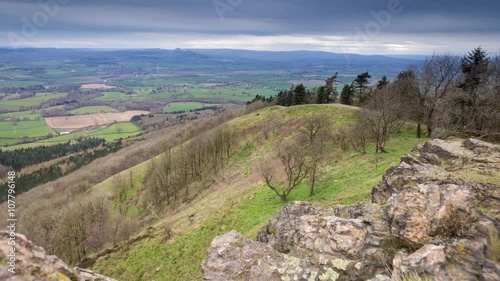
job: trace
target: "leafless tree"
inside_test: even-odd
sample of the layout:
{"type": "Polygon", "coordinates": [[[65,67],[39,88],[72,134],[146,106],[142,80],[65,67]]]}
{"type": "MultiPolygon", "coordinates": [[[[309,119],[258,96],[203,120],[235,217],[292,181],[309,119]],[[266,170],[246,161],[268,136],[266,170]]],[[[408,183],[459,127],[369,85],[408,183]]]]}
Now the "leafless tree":
{"type": "Polygon", "coordinates": [[[427,131],[427,137],[431,138],[433,130],[437,124],[438,114],[440,102],[456,88],[456,79],[460,72],[460,58],[452,55],[440,55],[434,54],[432,57],[428,58],[416,68],[416,72],[415,74],[419,92],[419,100],[421,103],[421,99],[425,99],[424,115],[427,131]]]}
{"type": "Polygon", "coordinates": [[[306,158],[304,153],[297,141],[293,141],[284,144],[279,150],[278,157],[283,167],[286,176],[284,184],[280,185],[274,182],[274,172],[272,168],[267,165],[263,165],[261,172],[267,186],[272,190],[280,197],[281,201],[286,201],[292,190],[299,186],[308,173],[308,169],[306,163],[306,158]]]}
{"type": "Polygon", "coordinates": [[[318,114],[314,113],[307,117],[305,125],[300,130],[301,135],[306,139],[305,143],[305,147],[309,155],[310,160],[306,162],[309,169],[310,185],[310,196],[314,195],[314,191],[318,170],[319,164],[324,160],[327,147],[327,143],[331,140],[330,135],[332,129],[333,123],[328,114],[318,114]]]}
{"type": "Polygon", "coordinates": [[[404,114],[400,107],[401,101],[401,97],[397,88],[392,84],[385,87],[374,92],[367,104],[365,109],[363,109],[360,122],[365,123],[369,131],[371,136],[376,142],[376,152],[385,152],[385,145],[391,134],[401,129],[401,128],[405,123],[404,114]]]}
{"type": "Polygon", "coordinates": [[[426,95],[420,90],[416,75],[418,73],[419,65],[412,65],[408,70],[401,72],[398,76],[397,80],[394,81],[394,86],[398,88],[399,93],[403,98],[400,104],[401,108],[406,112],[406,116],[410,119],[414,120],[417,124],[417,129],[416,134],[417,138],[422,138],[422,125],[424,122],[425,117],[426,95]]]}
{"type": "Polygon", "coordinates": [[[360,117],[358,122],[354,125],[347,127],[348,138],[350,143],[354,150],[362,153],[366,153],[366,145],[369,139],[370,138],[369,133],[368,123],[366,122],[360,117]]]}
{"type": "Polygon", "coordinates": [[[120,215],[124,215],[124,214],[126,210],[127,188],[127,184],[124,178],[120,175],[116,175],[112,180],[112,184],[115,198],[115,201],[118,207],[120,215]]]}

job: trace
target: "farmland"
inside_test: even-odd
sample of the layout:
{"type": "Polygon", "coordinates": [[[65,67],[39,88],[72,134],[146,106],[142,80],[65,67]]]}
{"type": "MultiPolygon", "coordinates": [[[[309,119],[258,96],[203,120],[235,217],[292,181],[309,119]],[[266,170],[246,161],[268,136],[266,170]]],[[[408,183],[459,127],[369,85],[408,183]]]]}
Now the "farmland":
{"type": "MultiPolygon", "coordinates": [[[[297,83],[303,83],[310,89],[319,86],[334,73],[339,71],[337,90],[345,84],[350,84],[355,76],[369,67],[373,82],[385,75],[394,77],[411,62],[402,59],[352,56],[348,61],[345,57],[326,53],[306,62],[299,58],[295,59],[296,54],[279,53],[239,52],[228,53],[206,50],[171,50],[113,51],[95,50],[91,51],[71,50],[35,49],[16,51],[0,48],[0,145],[7,149],[36,145],[93,134],[100,130],[109,133],[109,139],[120,137],[121,133],[113,132],[114,128],[121,131],[137,133],[137,128],[123,128],[133,115],[150,112],[151,117],[141,123],[149,130],[176,124],[166,115],[213,106],[226,108],[244,105],[257,95],[269,97],[297,83]],[[80,130],[84,128],[92,131],[75,131],[68,135],[52,137],[65,130],[80,130]]],[[[123,132],[123,137],[131,135],[123,132]]]]}
{"type": "Polygon", "coordinates": [[[164,111],[168,113],[173,112],[184,111],[188,111],[198,109],[209,106],[212,106],[212,104],[205,104],[198,102],[178,102],[176,103],[171,103],[167,104],[164,108],[164,111]]]}
{"type": "Polygon", "coordinates": [[[85,128],[93,126],[98,126],[105,125],[117,122],[125,122],[130,120],[134,115],[148,114],[148,111],[127,111],[125,112],[106,113],[102,113],[86,114],[84,117],[80,116],[70,116],[52,117],[46,118],[46,122],[51,128],[64,129],[78,129],[85,128]]]}
{"type": "Polygon", "coordinates": [[[106,101],[109,100],[120,100],[125,98],[125,93],[117,92],[105,92],[104,91],[103,96],[96,98],[96,100],[106,101]]]}
{"type": "Polygon", "coordinates": [[[108,126],[104,126],[92,131],[80,131],[68,134],[33,142],[5,147],[4,150],[12,150],[24,148],[35,147],[45,145],[52,145],[69,141],[77,139],[83,137],[96,137],[103,138],[107,141],[113,141],[117,139],[122,139],[138,135],[141,133],[140,129],[134,124],[130,122],[122,122],[120,123],[116,123],[108,126]]]}
{"type": "Polygon", "coordinates": [[[8,121],[4,121],[0,122],[0,146],[12,144],[33,138],[44,137],[50,134],[54,133],[52,129],[46,125],[45,120],[28,120],[30,121],[12,122],[8,121]]]}
{"type": "Polygon", "coordinates": [[[108,106],[86,106],[88,107],[83,107],[73,110],[69,111],[69,112],[77,115],[82,114],[102,113],[109,113],[118,112],[118,110],[108,106]]]}
{"type": "Polygon", "coordinates": [[[67,95],[67,93],[37,93],[34,97],[25,98],[21,99],[15,99],[15,96],[8,96],[6,100],[0,101],[0,109],[15,110],[21,107],[26,107],[30,106],[37,105],[45,101],[52,99],[63,97],[67,95]]]}

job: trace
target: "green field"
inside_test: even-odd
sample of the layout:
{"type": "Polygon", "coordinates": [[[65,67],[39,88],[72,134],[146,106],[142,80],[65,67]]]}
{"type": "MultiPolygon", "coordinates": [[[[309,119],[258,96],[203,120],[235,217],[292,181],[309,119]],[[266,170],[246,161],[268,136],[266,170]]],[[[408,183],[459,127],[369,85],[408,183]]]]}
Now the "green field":
{"type": "Polygon", "coordinates": [[[99,113],[103,113],[118,112],[118,110],[108,106],[86,106],[88,107],[83,107],[73,110],[69,111],[70,113],[77,114],[86,114],[99,113]]]}
{"type": "Polygon", "coordinates": [[[27,111],[22,111],[7,113],[0,114],[0,121],[12,121],[12,118],[16,118],[21,120],[33,120],[40,119],[42,118],[41,113],[40,115],[41,110],[29,110],[27,111]]]}
{"type": "Polygon", "coordinates": [[[45,120],[36,120],[32,121],[21,121],[16,123],[14,122],[6,121],[0,122],[0,145],[7,145],[16,143],[20,142],[23,138],[27,139],[47,136],[50,133],[54,133],[52,129],[46,125],[45,120]]]}
{"type": "Polygon", "coordinates": [[[0,109],[16,110],[20,107],[25,106],[33,106],[38,105],[48,100],[63,97],[67,95],[67,93],[37,93],[36,96],[22,99],[18,99],[12,100],[13,99],[8,99],[9,97],[5,100],[0,101],[0,109]]]}
{"type": "Polygon", "coordinates": [[[96,98],[96,100],[106,101],[113,100],[120,100],[125,99],[127,98],[125,93],[119,92],[102,92],[103,96],[96,98]]]}
{"type": "Polygon", "coordinates": [[[164,108],[164,112],[168,113],[172,112],[193,110],[201,108],[208,106],[212,106],[212,104],[206,104],[198,102],[175,102],[177,103],[173,103],[167,104],[164,108]]]}
{"type": "Polygon", "coordinates": [[[47,139],[34,142],[10,146],[4,148],[4,150],[12,150],[24,148],[35,147],[45,145],[53,145],[69,141],[83,137],[96,137],[103,138],[107,141],[113,141],[117,139],[130,137],[135,136],[141,133],[140,129],[136,125],[131,122],[125,122],[121,123],[117,123],[106,127],[99,128],[93,131],[87,132],[80,131],[47,139]]]}
{"type": "Polygon", "coordinates": [[[130,122],[125,122],[121,123],[117,123],[94,131],[89,134],[89,136],[105,138],[108,141],[112,141],[121,138],[126,138],[137,135],[141,133],[141,131],[134,123],[130,122]]]}

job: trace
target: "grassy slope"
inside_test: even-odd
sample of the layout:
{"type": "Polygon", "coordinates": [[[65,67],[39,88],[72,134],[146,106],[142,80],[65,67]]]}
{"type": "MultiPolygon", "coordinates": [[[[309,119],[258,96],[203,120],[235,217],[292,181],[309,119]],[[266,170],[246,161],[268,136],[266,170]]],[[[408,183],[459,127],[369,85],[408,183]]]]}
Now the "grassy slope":
{"type": "MultiPolygon", "coordinates": [[[[103,274],[126,280],[197,280],[202,278],[199,266],[212,239],[232,229],[239,231],[254,239],[257,232],[285,203],[296,200],[303,200],[317,202],[324,204],[347,204],[369,199],[371,187],[375,185],[388,167],[398,164],[400,156],[409,152],[415,144],[423,142],[406,133],[396,134],[388,144],[388,153],[375,155],[371,146],[367,154],[347,152],[323,165],[323,172],[313,197],[308,197],[308,187],[305,183],[293,192],[287,202],[280,202],[274,193],[262,184],[258,171],[258,164],[275,153],[275,144],[288,135],[291,127],[297,124],[297,120],[313,111],[328,111],[339,126],[353,121],[355,109],[349,107],[321,105],[310,105],[289,108],[271,107],[231,121],[231,125],[241,130],[247,129],[248,133],[239,145],[239,150],[233,161],[212,187],[192,202],[180,208],[178,212],[165,216],[155,225],[158,229],[168,224],[174,232],[174,238],[165,242],[159,229],[154,238],[143,240],[133,245],[127,250],[122,250],[98,260],[93,269],[103,274]],[[250,129],[272,119],[282,122],[277,132],[267,140],[263,139],[259,131],[250,129]]],[[[139,189],[147,162],[130,169],[136,179],[136,185],[131,192],[132,196],[139,189]]],[[[95,187],[94,191],[109,189],[111,179],[95,187]]]]}

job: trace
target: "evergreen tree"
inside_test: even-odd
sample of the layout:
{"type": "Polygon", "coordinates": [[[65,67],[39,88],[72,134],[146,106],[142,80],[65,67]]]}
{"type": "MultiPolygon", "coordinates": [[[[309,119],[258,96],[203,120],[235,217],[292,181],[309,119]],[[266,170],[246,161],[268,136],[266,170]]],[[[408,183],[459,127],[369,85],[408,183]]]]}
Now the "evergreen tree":
{"type": "Polygon", "coordinates": [[[363,94],[365,89],[367,88],[369,82],[368,79],[372,77],[370,76],[368,72],[364,72],[364,73],[359,74],[355,80],[353,82],[353,86],[354,86],[358,89],[360,94],[363,94]]]}
{"type": "Polygon", "coordinates": [[[463,57],[461,61],[461,68],[465,78],[464,82],[459,86],[464,90],[469,92],[474,90],[483,83],[485,73],[488,72],[489,58],[485,50],[479,47],[473,50],[463,57]]]}
{"type": "Polygon", "coordinates": [[[319,104],[324,104],[328,102],[328,96],[327,91],[325,86],[322,86],[317,89],[316,103],[319,104]]]}
{"type": "Polygon", "coordinates": [[[326,80],[326,85],[325,89],[326,93],[326,102],[324,103],[328,103],[335,100],[337,95],[336,88],[335,90],[334,85],[336,82],[338,77],[338,73],[337,71],[334,75],[326,80]]]}
{"type": "Polygon", "coordinates": [[[377,85],[377,89],[381,89],[387,85],[389,84],[389,82],[386,76],[383,76],[381,80],[378,81],[377,85]]]}
{"type": "Polygon", "coordinates": [[[365,101],[367,97],[365,94],[365,91],[368,86],[369,81],[367,80],[372,77],[370,76],[368,72],[364,72],[364,73],[359,74],[355,80],[353,81],[352,86],[358,90],[359,103],[360,101],[361,103],[365,101]]]}
{"type": "Polygon", "coordinates": [[[354,91],[352,86],[350,85],[345,85],[342,90],[340,98],[342,104],[351,105],[352,103],[352,98],[354,95],[354,91]]]}
{"type": "Polygon", "coordinates": [[[302,84],[298,84],[293,91],[293,103],[290,105],[297,105],[306,104],[307,102],[307,92],[305,86],[302,84]]]}
{"type": "Polygon", "coordinates": [[[464,91],[465,95],[455,99],[456,104],[459,106],[459,114],[454,117],[455,124],[470,129],[481,131],[483,120],[479,119],[480,111],[480,89],[485,84],[490,60],[485,50],[480,47],[473,50],[463,57],[461,61],[461,69],[464,76],[463,82],[458,86],[464,91]]]}

